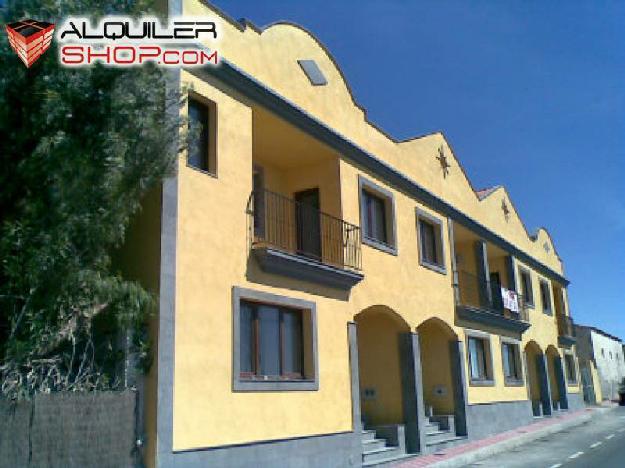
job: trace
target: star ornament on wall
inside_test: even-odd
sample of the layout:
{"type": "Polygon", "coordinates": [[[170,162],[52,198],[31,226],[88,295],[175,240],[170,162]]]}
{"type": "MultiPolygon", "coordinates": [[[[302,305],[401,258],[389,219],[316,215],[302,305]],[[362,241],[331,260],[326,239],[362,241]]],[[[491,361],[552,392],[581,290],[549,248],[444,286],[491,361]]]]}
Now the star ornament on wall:
{"type": "Polygon", "coordinates": [[[436,159],[439,161],[441,168],[442,169],[444,178],[449,174],[449,169],[451,166],[449,163],[445,154],[443,146],[438,147],[438,155],[436,159]]]}
{"type": "Polygon", "coordinates": [[[510,210],[509,209],[505,201],[506,200],[502,200],[501,208],[504,214],[506,221],[509,219],[510,210]]]}

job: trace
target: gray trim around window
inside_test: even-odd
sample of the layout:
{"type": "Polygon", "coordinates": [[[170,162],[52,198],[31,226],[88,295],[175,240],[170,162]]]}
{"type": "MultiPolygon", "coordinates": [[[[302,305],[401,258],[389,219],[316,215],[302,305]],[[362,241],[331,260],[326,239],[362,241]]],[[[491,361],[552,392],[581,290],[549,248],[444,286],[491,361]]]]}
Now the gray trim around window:
{"type": "Polygon", "coordinates": [[[233,391],[240,391],[259,392],[266,391],[317,391],[319,387],[319,374],[318,363],[316,306],[314,302],[263,292],[234,286],[232,290],[233,324],[233,367],[233,391]],[[263,381],[240,379],[240,304],[242,299],[261,303],[306,310],[310,313],[311,335],[311,350],[303,352],[312,352],[311,358],[314,371],[314,378],[305,380],[269,380],[263,381]]]}
{"type": "Polygon", "coordinates": [[[491,335],[487,333],[469,329],[465,329],[465,340],[467,367],[467,371],[469,379],[468,383],[471,386],[495,386],[494,365],[491,339],[491,335]],[[486,370],[487,378],[483,379],[473,379],[471,373],[471,362],[469,340],[470,338],[479,339],[485,341],[487,344],[487,349],[485,346],[485,351],[488,355],[486,358],[486,370]]]}
{"type": "Polygon", "coordinates": [[[500,336],[500,348],[502,360],[502,368],[504,379],[504,386],[525,386],[524,365],[522,357],[521,344],[518,340],[513,339],[500,336]],[[509,378],[505,375],[504,354],[504,344],[516,346],[516,351],[515,356],[516,366],[520,375],[520,379],[515,379],[509,378]]]}
{"type": "Polygon", "coordinates": [[[535,304],[533,286],[531,271],[527,268],[523,266],[518,266],[519,275],[520,287],[519,289],[522,295],[526,306],[531,308],[535,308],[535,304]],[[529,292],[531,297],[529,297],[530,301],[528,301],[528,297],[523,287],[523,274],[527,274],[529,278],[529,287],[530,291],[529,292]]]}
{"type": "Polygon", "coordinates": [[[395,203],[394,196],[392,192],[380,186],[358,174],[359,199],[360,211],[360,223],[362,239],[362,243],[368,245],[377,249],[394,255],[398,255],[397,246],[395,203]],[[384,243],[372,238],[367,237],[366,232],[365,219],[365,208],[362,195],[363,190],[367,191],[385,200],[386,227],[387,231],[388,243],[384,243]]]}
{"type": "Polygon", "coordinates": [[[574,353],[570,352],[564,351],[563,356],[564,354],[562,361],[564,362],[565,370],[565,378],[567,386],[578,385],[579,381],[579,371],[576,359],[574,353]],[[572,367],[575,375],[575,379],[570,381],[569,376],[569,363],[567,357],[568,356],[571,358],[573,365],[572,367]]]}
{"type": "Polygon", "coordinates": [[[542,309],[544,314],[549,315],[553,315],[552,298],[551,288],[548,281],[539,277],[539,286],[541,299],[541,303],[542,309]],[[546,287],[547,299],[547,309],[545,306],[545,302],[543,296],[543,287],[546,287]]]}
{"type": "Polygon", "coordinates": [[[446,258],[445,245],[443,233],[443,224],[442,220],[416,207],[417,240],[420,264],[424,267],[442,274],[446,274],[446,258]],[[421,218],[433,225],[438,231],[437,241],[439,244],[436,249],[440,251],[441,258],[439,264],[430,263],[423,258],[422,249],[420,228],[420,220],[421,218]]]}
{"type": "Polygon", "coordinates": [[[191,99],[202,104],[207,108],[209,121],[207,130],[208,132],[208,154],[206,155],[207,161],[207,169],[202,169],[190,164],[188,152],[185,157],[186,167],[193,170],[214,178],[218,178],[218,156],[217,154],[218,146],[217,142],[218,138],[218,110],[216,102],[194,90],[189,90],[187,98],[187,110],[191,99]]]}

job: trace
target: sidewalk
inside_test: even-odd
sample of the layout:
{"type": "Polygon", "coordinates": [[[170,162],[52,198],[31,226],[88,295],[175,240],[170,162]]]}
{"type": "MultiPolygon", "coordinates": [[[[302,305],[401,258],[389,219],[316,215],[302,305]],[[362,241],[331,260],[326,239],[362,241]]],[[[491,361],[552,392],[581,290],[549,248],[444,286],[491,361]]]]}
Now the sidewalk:
{"type": "Polygon", "coordinates": [[[595,411],[605,411],[605,408],[587,408],[570,413],[563,413],[547,418],[541,419],[531,424],[509,431],[454,447],[447,450],[419,457],[394,465],[395,468],[415,468],[428,466],[440,468],[447,468],[463,466],[479,460],[537,439],[546,435],[563,430],[563,429],[581,424],[591,419],[592,415],[595,411]]]}

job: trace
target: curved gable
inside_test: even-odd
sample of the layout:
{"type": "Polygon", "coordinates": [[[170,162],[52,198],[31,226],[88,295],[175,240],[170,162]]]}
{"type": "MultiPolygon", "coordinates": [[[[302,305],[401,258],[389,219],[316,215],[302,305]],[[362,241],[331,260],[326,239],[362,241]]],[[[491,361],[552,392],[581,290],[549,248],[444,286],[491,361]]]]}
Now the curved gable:
{"type": "MultiPolygon", "coordinates": [[[[424,188],[556,272],[562,273],[562,265],[548,233],[543,229],[530,236],[504,187],[498,187],[485,194],[475,189],[444,135],[439,132],[398,141],[368,120],[365,110],[355,99],[352,91],[339,65],[324,45],[311,33],[301,26],[286,22],[278,22],[261,29],[246,20],[236,22],[212,6],[207,7],[222,18],[222,39],[219,45],[219,53],[231,63],[300,109],[322,122],[333,130],[424,188]],[[327,80],[327,85],[313,86],[300,66],[297,60],[314,60],[327,80]],[[449,166],[448,171],[444,170],[438,157],[442,149],[449,166]],[[510,214],[504,217],[501,206],[502,201],[506,201],[510,214]]],[[[185,14],[206,14],[206,6],[198,2],[185,6],[185,14]]]]}

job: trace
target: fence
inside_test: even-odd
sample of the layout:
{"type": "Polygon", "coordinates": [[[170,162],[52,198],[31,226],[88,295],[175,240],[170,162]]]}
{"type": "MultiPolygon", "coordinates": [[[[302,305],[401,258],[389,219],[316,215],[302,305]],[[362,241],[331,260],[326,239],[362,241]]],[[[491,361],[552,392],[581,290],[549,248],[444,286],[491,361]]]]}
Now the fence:
{"type": "Polygon", "coordinates": [[[504,304],[500,285],[493,282],[484,281],[473,274],[465,271],[459,270],[457,273],[458,284],[456,286],[459,292],[460,305],[472,307],[481,309],[487,312],[513,319],[528,322],[529,317],[526,305],[522,295],[516,293],[519,312],[514,312],[504,307],[504,304]]]}
{"type": "Polygon", "coordinates": [[[0,468],[9,467],[131,467],[137,464],[135,445],[137,431],[136,424],[137,397],[135,391],[128,390],[119,392],[37,394],[32,401],[13,403],[0,400],[0,468]]]}
{"type": "Polygon", "coordinates": [[[265,246],[271,247],[342,268],[361,270],[361,243],[359,227],[321,211],[315,207],[267,190],[255,190],[250,197],[247,210],[253,229],[253,247],[265,246]]]}

